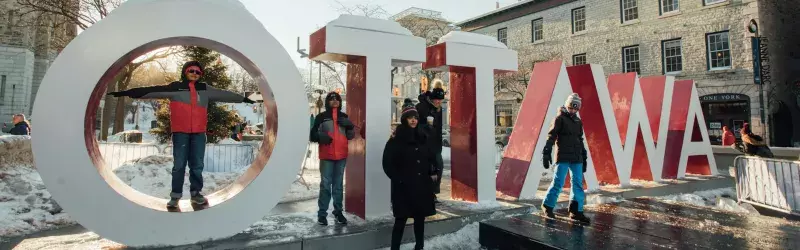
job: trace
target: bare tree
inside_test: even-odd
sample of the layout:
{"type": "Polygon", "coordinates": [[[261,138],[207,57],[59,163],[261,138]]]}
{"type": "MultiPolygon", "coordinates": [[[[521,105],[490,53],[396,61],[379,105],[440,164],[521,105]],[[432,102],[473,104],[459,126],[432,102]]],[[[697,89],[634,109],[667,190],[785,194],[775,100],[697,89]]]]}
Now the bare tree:
{"type": "MultiPolygon", "coordinates": [[[[453,27],[450,22],[437,16],[408,15],[394,20],[397,22],[403,27],[409,30],[413,35],[424,38],[426,41],[426,46],[431,46],[437,44],[439,39],[451,31],[453,27]]],[[[394,79],[395,74],[404,74],[404,80],[403,84],[414,84],[416,79],[424,77],[430,81],[441,76],[442,72],[426,70],[422,69],[421,65],[414,65],[412,69],[405,71],[393,70],[392,79],[394,79]]],[[[428,84],[428,90],[432,89],[432,84],[428,84]]]]}
{"type": "Polygon", "coordinates": [[[344,14],[356,15],[368,17],[373,18],[386,18],[390,15],[383,7],[379,5],[375,5],[368,3],[362,3],[347,5],[338,0],[335,0],[336,6],[335,4],[334,9],[338,12],[344,14]]]}
{"type": "Polygon", "coordinates": [[[530,75],[536,63],[561,59],[561,53],[551,50],[547,50],[543,53],[524,53],[520,50],[519,69],[517,72],[508,73],[497,76],[495,82],[495,98],[498,99],[514,98],[518,103],[524,99],[530,79],[530,75]]]}

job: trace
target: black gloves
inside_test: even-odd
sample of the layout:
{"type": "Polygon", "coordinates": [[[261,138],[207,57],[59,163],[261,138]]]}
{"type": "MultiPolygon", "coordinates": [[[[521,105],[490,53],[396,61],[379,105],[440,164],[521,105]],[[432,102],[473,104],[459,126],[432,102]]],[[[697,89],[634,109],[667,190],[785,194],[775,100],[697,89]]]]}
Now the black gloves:
{"type": "Polygon", "coordinates": [[[544,155],[543,156],[543,160],[542,160],[544,168],[546,169],[550,169],[549,168],[552,163],[552,160],[550,155],[548,154],[544,155]]]}
{"type": "Polygon", "coordinates": [[[337,121],[338,124],[346,129],[351,129],[355,126],[354,125],[347,117],[339,117],[337,121]]]}
{"type": "Polygon", "coordinates": [[[543,150],[543,157],[542,159],[543,165],[545,169],[549,169],[549,168],[552,163],[552,155],[551,157],[552,146],[550,145],[546,145],[543,150]]]}
{"type": "Polygon", "coordinates": [[[319,144],[324,145],[326,145],[332,143],[332,138],[326,132],[320,131],[319,133],[318,131],[319,137],[319,144]]]}
{"type": "Polygon", "coordinates": [[[252,100],[246,97],[245,97],[242,102],[245,103],[249,104],[253,104],[256,102],[252,100]]]}
{"type": "Polygon", "coordinates": [[[587,169],[588,165],[587,166],[588,156],[587,151],[584,147],[582,151],[583,161],[583,172],[585,173],[587,169]]]}

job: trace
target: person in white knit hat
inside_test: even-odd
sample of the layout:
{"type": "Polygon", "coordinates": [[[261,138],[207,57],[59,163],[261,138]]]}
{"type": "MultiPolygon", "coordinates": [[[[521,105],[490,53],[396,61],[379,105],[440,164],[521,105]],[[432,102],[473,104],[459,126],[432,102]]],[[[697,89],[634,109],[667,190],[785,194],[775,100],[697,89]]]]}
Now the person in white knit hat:
{"type": "Polygon", "coordinates": [[[558,152],[555,161],[556,165],[555,174],[542,205],[542,211],[544,215],[550,218],[555,218],[554,209],[562,188],[568,171],[571,172],[571,190],[569,208],[570,218],[583,223],[590,223],[590,219],[583,214],[583,208],[585,197],[583,186],[583,174],[586,170],[587,164],[587,151],[584,145],[584,139],[582,121],[577,115],[582,105],[581,98],[575,93],[568,96],[564,106],[560,109],[559,114],[554,120],[549,132],[547,142],[543,151],[543,164],[546,170],[553,163],[551,153],[554,144],[558,145],[558,152]]]}

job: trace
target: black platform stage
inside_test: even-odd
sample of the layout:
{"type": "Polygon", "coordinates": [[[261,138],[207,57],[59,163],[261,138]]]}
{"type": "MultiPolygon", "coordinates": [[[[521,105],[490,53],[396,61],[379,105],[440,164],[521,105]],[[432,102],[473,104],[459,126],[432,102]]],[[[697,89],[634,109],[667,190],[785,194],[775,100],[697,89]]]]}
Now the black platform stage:
{"type": "MultiPolygon", "coordinates": [[[[637,198],[618,203],[587,207],[585,213],[593,220],[591,225],[583,226],[563,218],[555,220],[543,218],[538,215],[528,215],[484,222],[480,224],[480,244],[489,249],[679,249],[800,249],[800,222],[755,215],[744,215],[685,205],[670,204],[645,198],[637,198]]],[[[555,212],[559,215],[567,215],[564,209],[555,212]]]]}

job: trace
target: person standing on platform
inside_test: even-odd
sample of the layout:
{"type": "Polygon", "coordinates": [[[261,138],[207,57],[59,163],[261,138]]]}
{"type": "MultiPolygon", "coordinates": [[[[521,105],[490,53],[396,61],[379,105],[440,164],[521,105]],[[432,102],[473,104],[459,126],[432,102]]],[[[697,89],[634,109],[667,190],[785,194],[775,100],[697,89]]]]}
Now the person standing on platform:
{"type": "Polygon", "coordinates": [[[317,115],[311,128],[309,141],[319,143],[319,152],[321,181],[318,202],[318,225],[328,225],[327,212],[331,199],[333,199],[333,214],[338,224],[347,224],[347,220],[343,214],[343,179],[348,153],[348,141],[353,139],[355,135],[354,130],[354,125],[345,113],[341,111],[342,98],[337,92],[330,92],[325,99],[325,111],[317,115]]]}
{"type": "MultiPolygon", "coordinates": [[[[418,97],[419,102],[416,107],[419,117],[426,124],[422,125],[428,128],[425,129],[429,132],[429,146],[436,154],[435,165],[436,175],[441,177],[443,172],[443,161],[441,153],[443,148],[442,139],[443,128],[442,103],[445,98],[445,91],[440,87],[435,87],[432,91],[423,93],[418,97]]],[[[438,178],[434,184],[434,194],[440,194],[441,178],[438,178]]],[[[439,203],[437,198],[434,203],[439,203]]]]}
{"type": "Polygon", "coordinates": [[[582,120],[576,115],[581,107],[581,100],[577,93],[572,93],[567,99],[564,106],[560,110],[558,115],[551,126],[546,144],[543,151],[543,165],[546,170],[553,163],[551,153],[554,144],[558,145],[558,152],[555,162],[556,164],[555,175],[547,191],[547,194],[541,206],[544,215],[550,218],[555,218],[554,210],[568,171],[571,172],[571,190],[569,208],[570,218],[583,223],[590,223],[590,219],[585,216],[583,212],[583,207],[585,199],[583,187],[583,175],[586,171],[587,165],[587,151],[584,145],[583,130],[582,120]]]}
{"type": "Polygon", "coordinates": [[[172,191],[166,208],[173,209],[178,208],[178,203],[182,196],[186,167],[188,162],[189,172],[191,203],[198,205],[204,205],[209,202],[200,192],[203,187],[203,180],[202,173],[204,166],[204,158],[208,117],[207,105],[212,101],[234,103],[255,103],[255,102],[239,94],[215,88],[201,81],[204,70],[200,62],[190,61],[184,64],[181,73],[181,81],[177,81],[167,85],[137,88],[119,92],[114,92],[107,94],[116,97],[124,96],[140,99],[169,99],[170,115],[174,163],[172,171],[172,191]]]}
{"type": "Polygon", "coordinates": [[[736,140],[736,139],[733,133],[727,126],[723,126],[722,128],[723,132],[722,137],[722,146],[730,146],[735,144],[736,140]]]}
{"type": "Polygon", "coordinates": [[[392,233],[391,250],[399,249],[406,223],[409,218],[414,218],[414,233],[416,242],[415,249],[424,249],[424,222],[426,217],[436,214],[434,199],[434,181],[439,179],[436,170],[436,159],[437,151],[429,144],[428,133],[419,124],[419,113],[413,106],[410,99],[406,99],[401,117],[401,123],[396,129],[392,137],[388,140],[383,155],[382,163],[384,171],[391,181],[391,206],[395,221],[392,233]]]}

